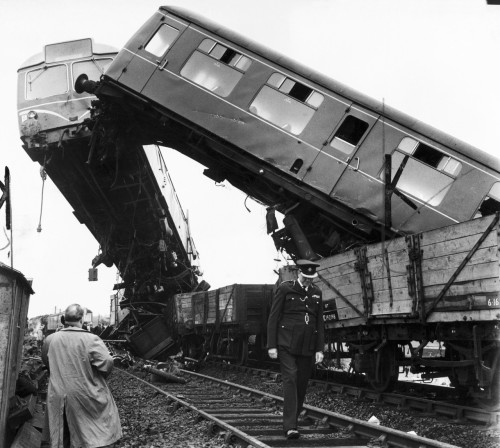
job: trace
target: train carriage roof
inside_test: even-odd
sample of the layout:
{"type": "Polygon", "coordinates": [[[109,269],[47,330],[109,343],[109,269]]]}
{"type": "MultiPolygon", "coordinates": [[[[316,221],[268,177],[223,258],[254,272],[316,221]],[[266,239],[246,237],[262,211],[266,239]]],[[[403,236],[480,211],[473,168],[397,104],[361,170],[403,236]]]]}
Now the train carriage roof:
{"type": "MultiPolygon", "coordinates": [[[[116,48],[108,45],[94,42],[92,38],[92,51],[95,56],[117,53],[118,51],[116,48]]],[[[36,54],[24,61],[18,69],[18,72],[31,66],[43,64],[45,61],[45,51],[36,54]]]]}
{"type": "Polygon", "coordinates": [[[160,11],[172,14],[212,32],[223,38],[251,51],[256,54],[289,70],[317,84],[366,108],[384,116],[397,123],[424,135],[440,144],[451,148],[459,153],[500,173],[500,160],[493,156],[477,148],[416,119],[406,114],[326,76],[294,60],[245,37],[206,18],[183,8],[168,6],[161,6],[160,11]]]}

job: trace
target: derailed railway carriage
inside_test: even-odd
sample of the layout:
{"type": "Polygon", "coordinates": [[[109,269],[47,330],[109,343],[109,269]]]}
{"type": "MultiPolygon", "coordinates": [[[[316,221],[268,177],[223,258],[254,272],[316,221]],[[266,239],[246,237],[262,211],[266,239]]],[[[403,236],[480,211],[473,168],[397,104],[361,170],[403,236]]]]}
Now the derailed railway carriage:
{"type": "Polygon", "coordinates": [[[268,206],[270,214],[278,211],[285,215],[283,230],[269,218],[268,228],[277,246],[302,258],[324,257],[343,250],[354,243],[378,241],[384,236],[419,232],[464,221],[500,208],[499,160],[412,118],[197,15],[175,7],[161,7],[126,44],[97,84],[80,78],[77,89],[94,91],[104,106],[96,108],[94,117],[103,123],[111,115],[121,118],[101,127],[102,132],[112,134],[121,121],[127,119],[144,141],[152,141],[178,150],[206,166],[205,174],[216,181],[227,180],[246,193],[268,206]]]}
{"type": "Polygon", "coordinates": [[[90,110],[97,97],[74,90],[75,80],[83,73],[99,78],[117,54],[117,50],[88,38],[45,45],[42,52],[29,58],[18,70],[18,112],[19,128],[23,147],[32,160],[40,164],[43,182],[48,175],[74,209],[75,217],[89,229],[100,245],[97,256],[88,262],[92,267],[88,279],[97,280],[97,267],[101,264],[117,267],[122,281],[115,286],[129,303],[148,299],[163,300],[176,293],[194,290],[198,286],[199,266],[198,254],[183,210],[163,158],[150,147],[146,148],[123,128],[112,135],[99,135],[90,119],[90,110]]]}

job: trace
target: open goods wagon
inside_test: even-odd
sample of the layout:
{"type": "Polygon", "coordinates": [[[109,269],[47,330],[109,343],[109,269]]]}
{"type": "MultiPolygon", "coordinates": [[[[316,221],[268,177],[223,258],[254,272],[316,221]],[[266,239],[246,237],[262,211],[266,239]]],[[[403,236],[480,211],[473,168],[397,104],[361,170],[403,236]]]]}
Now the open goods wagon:
{"type": "Polygon", "coordinates": [[[174,296],[175,303],[174,324],[181,339],[184,354],[189,357],[198,358],[209,352],[214,356],[234,362],[245,363],[249,358],[260,358],[265,351],[265,334],[268,314],[270,307],[274,286],[270,284],[234,284],[213,290],[202,292],[179,294],[174,296]]]}
{"type": "MultiPolygon", "coordinates": [[[[500,318],[499,215],[495,214],[455,225],[360,247],[319,261],[317,284],[323,291],[327,345],[339,357],[351,358],[354,370],[365,374],[375,389],[387,390],[397,378],[400,369],[406,367],[426,378],[448,377],[452,385],[475,396],[486,407],[497,408],[499,403],[500,335],[498,322],[500,318]],[[441,348],[441,356],[430,359],[423,356],[426,345],[435,340],[441,348]]],[[[290,277],[291,273],[283,272],[282,278],[290,277]]]]}

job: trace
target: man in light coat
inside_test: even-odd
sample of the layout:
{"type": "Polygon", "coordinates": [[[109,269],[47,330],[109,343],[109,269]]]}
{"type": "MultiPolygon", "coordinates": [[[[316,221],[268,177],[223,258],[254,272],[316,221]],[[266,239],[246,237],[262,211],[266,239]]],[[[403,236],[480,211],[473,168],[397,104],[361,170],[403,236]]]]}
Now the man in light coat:
{"type": "Polygon", "coordinates": [[[42,352],[42,359],[47,366],[50,373],[47,400],[47,409],[51,448],[93,448],[110,446],[122,437],[121,425],[116,405],[105,379],[110,373],[113,367],[113,360],[107,348],[99,337],[82,329],[84,310],[79,304],[72,304],[65,311],[65,327],[46,339],[42,352]]]}

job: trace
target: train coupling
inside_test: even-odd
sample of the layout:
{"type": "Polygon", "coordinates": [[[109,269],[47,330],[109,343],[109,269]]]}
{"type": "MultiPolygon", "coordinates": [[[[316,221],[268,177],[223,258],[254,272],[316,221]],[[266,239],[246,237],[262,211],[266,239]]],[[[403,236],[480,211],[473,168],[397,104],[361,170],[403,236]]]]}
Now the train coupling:
{"type": "Polygon", "coordinates": [[[74,85],[75,91],[79,94],[85,92],[90,94],[94,94],[98,88],[99,84],[97,81],[91,81],[86,74],[82,74],[80,75],[79,75],[75,82],[75,87],[74,85]]]}

